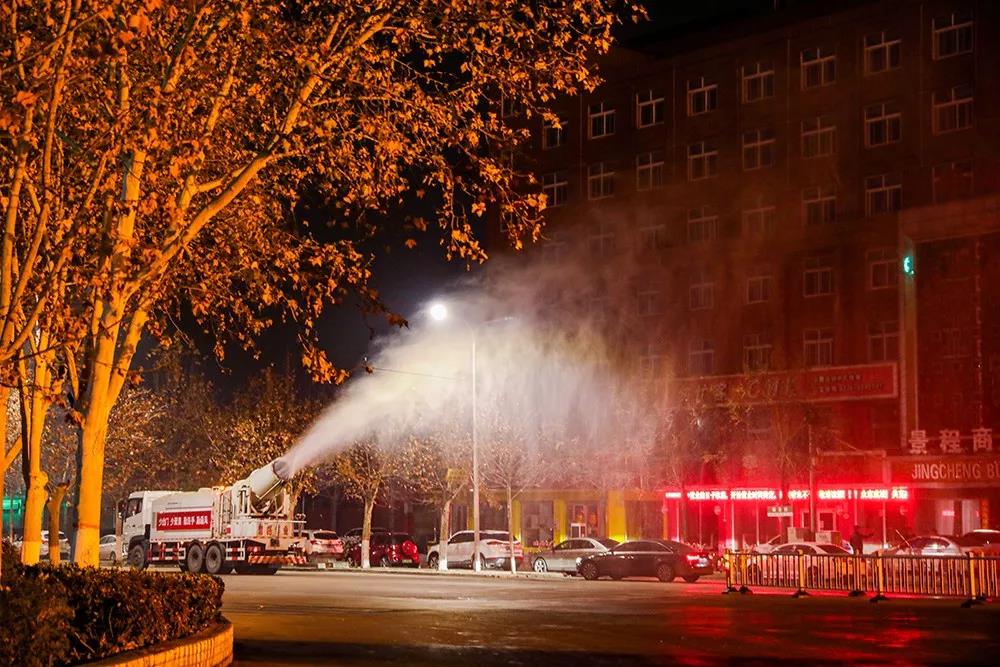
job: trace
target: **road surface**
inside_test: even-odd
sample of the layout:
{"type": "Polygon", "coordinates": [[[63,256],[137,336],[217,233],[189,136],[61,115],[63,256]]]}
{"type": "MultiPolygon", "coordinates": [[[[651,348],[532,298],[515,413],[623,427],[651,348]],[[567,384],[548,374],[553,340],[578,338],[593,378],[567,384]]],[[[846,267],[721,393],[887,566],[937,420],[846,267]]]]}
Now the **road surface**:
{"type": "Polygon", "coordinates": [[[552,576],[540,579],[515,579],[425,574],[283,571],[274,576],[227,576],[223,612],[234,624],[237,665],[452,665],[631,665],[780,664],[865,662],[905,664],[994,664],[1000,652],[1000,603],[961,610],[957,600],[892,600],[874,605],[861,598],[822,596],[794,599],[782,594],[721,595],[722,580],[664,584],[653,581],[588,581],[552,576]]]}

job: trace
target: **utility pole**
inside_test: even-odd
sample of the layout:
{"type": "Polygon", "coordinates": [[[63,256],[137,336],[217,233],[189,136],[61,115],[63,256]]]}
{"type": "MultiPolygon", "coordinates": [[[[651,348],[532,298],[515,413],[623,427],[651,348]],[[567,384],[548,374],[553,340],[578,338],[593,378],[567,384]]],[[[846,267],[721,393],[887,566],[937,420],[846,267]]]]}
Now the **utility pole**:
{"type": "Polygon", "coordinates": [[[814,448],[812,429],[812,424],[808,422],[807,427],[808,461],[809,509],[810,520],[809,527],[814,540],[817,525],[816,516],[816,497],[817,493],[815,476],[816,460],[814,448]]]}

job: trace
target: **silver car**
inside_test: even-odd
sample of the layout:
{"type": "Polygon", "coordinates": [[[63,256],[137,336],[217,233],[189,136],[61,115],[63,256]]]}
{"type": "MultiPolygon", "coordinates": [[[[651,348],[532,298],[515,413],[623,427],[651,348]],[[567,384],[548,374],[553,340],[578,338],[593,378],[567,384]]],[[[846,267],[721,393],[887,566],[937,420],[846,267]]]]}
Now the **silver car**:
{"type": "Polygon", "coordinates": [[[580,558],[608,551],[619,544],[617,541],[605,538],[589,538],[573,538],[562,542],[556,545],[549,550],[535,554],[532,560],[532,569],[536,572],[562,572],[574,574],[577,572],[577,565],[580,558]]]}

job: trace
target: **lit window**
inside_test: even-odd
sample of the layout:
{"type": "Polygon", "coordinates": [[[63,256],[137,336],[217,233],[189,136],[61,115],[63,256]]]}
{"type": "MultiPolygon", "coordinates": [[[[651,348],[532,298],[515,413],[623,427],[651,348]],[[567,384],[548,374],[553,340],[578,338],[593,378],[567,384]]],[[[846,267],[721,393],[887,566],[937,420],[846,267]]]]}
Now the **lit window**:
{"type": "Polygon", "coordinates": [[[717,109],[718,105],[718,84],[708,83],[704,77],[700,78],[689,80],[687,84],[687,115],[692,116],[699,115],[711,112],[717,109]]]}
{"type": "Polygon", "coordinates": [[[773,65],[769,62],[758,62],[751,65],[747,65],[742,67],[742,99],[744,103],[750,103],[772,97],[774,93],[774,72],[773,65]]]}
{"type": "Polygon", "coordinates": [[[867,107],[864,112],[865,132],[865,143],[867,148],[875,147],[897,142],[901,140],[901,112],[896,104],[890,103],[882,103],[867,107]]]}
{"type": "Polygon", "coordinates": [[[595,200],[610,197],[614,195],[614,183],[615,173],[608,162],[599,162],[593,164],[588,167],[588,199],[595,200]]]}
{"type": "Polygon", "coordinates": [[[644,191],[662,187],[664,182],[664,160],[663,151],[659,150],[637,154],[636,162],[637,190],[644,191]]]}
{"type": "Polygon", "coordinates": [[[742,227],[744,236],[755,238],[763,238],[768,236],[773,232],[775,215],[776,210],[774,206],[759,206],[755,208],[744,210],[742,216],[742,227]]]}
{"type": "Polygon", "coordinates": [[[974,191],[973,184],[973,162],[969,160],[964,160],[934,166],[932,170],[932,198],[935,203],[943,202],[972,196],[974,191]]]}
{"type": "Polygon", "coordinates": [[[834,278],[833,269],[825,259],[814,257],[805,259],[803,275],[803,297],[814,297],[830,295],[834,294],[834,278]]]}
{"type": "Polygon", "coordinates": [[[694,243],[716,240],[718,237],[718,216],[710,206],[702,206],[697,208],[689,209],[687,217],[687,236],[689,242],[694,243]]]}
{"type": "Polygon", "coordinates": [[[872,290],[888,289],[897,287],[899,263],[897,253],[894,249],[883,248],[867,252],[868,278],[868,287],[872,290]]]}
{"type": "Polygon", "coordinates": [[[749,304],[764,303],[770,300],[771,292],[772,278],[770,268],[766,266],[761,266],[752,269],[747,279],[746,294],[746,302],[749,304]]]}
{"type": "Polygon", "coordinates": [[[568,176],[566,171],[559,171],[543,175],[543,185],[542,190],[546,197],[546,208],[552,208],[565,205],[568,199],[568,176]]]}
{"type": "Polygon", "coordinates": [[[660,311],[661,295],[659,291],[653,290],[644,290],[637,292],[637,312],[639,316],[645,317],[658,315],[660,311]]]}
{"type": "Polygon", "coordinates": [[[707,271],[702,270],[696,273],[692,276],[689,288],[689,305],[691,310],[702,310],[714,308],[714,281],[711,274],[707,271]]]}
{"type": "Polygon", "coordinates": [[[745,132],[742,136],[742,144],[743,166],[744,170],[752,170],[774,165],[775,141],[773,132],[769,128],[745,132]]]}
{"type": "Polygon", "coordinates": [[[869,361],[874,362],[892,361],[898,359],[899,353],[899,338],[898,323],[895,321],[872,323],[868,328],[868,351],[869,361]]]}
{"type": "Polygon", "coordinates": [[[832,186],[815,186],[803,190],[803,216],[806,225],[819,225],[832,223],[836,221],[837,203],[836,189],[832,186]]]}
{"type": "Polygon", "coordinates": [[[806,329],[803,333],[803,350],[804,362],[807,367],[828,366],[833,364],[833,329],[806,329]]]}
{"type": "Polygon", "coordinates": [[[567,125],[567,119],[561,115],[556,118],[543,121],[542,144],[542,149],[549,149],[558,147],[564,145],[564,135],[567,125]]]}
{"type": "Polygon", "coordinates": [[[664,122],[664,99],[662,95],[658,95],[652,90],[647,90],[636,95],[636,123],[637,127],[642,128],[653,126],[664,122]]]}
{"type": "Polygon", "coordinates": [[[901,60],[901,39],[889,39],[884,31],[864,36],[864,54],[865,74],[870,75],[880,73],[899,68],[901,60]]]}
{"type": "Polygon", "coordinates": [[[974,32],[973,17],[971,11],[955,12],[945,16],[938,17],[933,20],[933,59],[941,59],[966,53],[972,53],[974,46],[974,32]]]}
{"type": "Polygon", "coordinates": [[[866,215],[870,217],[897,211],[901,208],[901,196],[902,188],[899,174],[882,174],[865,178],[865,195],[866,215]]]}
{"type": "Polygon", "coordinates": [[[699,180],[716,176],[718,167],[718,151],[714,143],[709,141],[703,141],[692,144],[688,146],[688,177],[690,181],[699,180]]]}
{"type": "Polygon", "coordinates": [[[638,228],[638,240],[640,249],[648,251],[662,249],[668,245],[668,238],[666,225],[661,223],[657,223],[644,226],[638,228]]]}
{"type": "Polygon", "coordinates": [[[588,117],[589,119],[589,138],[593,139],[608,136],[614,134],[615,130],[615,109],[609,106],[604,102],[600,102],[602,103],[590,105],[588,117]]]}
{"type": "Polygon", "coordinates": [[[592,254],[601,257],[609,257],[615,254],[617,249],[616,238],[616,232],[614,223],[608,222],[600,222],[589,235],[589,247],[592,254]]]}
{"type": "Polygon", "coordinates": [[[801,88],[805,90],[834,84],[836,80],[836,54],[829,49],[814,48],[803,50],[800,55],[800,66],[801,88]]]}
{"type": "Polygon", "coordinates": [[[935,92],[932,97],[932,117],[933,133],[941,134],[971,128],[973,124],[973,116],[974,102],[972,86],[963,85],[954,87],[948,90],[935,92]]]}
{"type": "Polygon", "coordinates": [[[711,340],[703,339],[699,339],[691,343],[689,350],[689,373],[696,375],[709,375],[713,373],[714,367],[714,345],[711,340]]]}
{"type": "Polygon", "coordinates": [[[770,367],[772,352],[772,345],[770,336],[762,333],[744,335],[744,345],[743,349],[744,365],[745,370],[750,371],[759,371],[766,370],[770,367]]]}
{"type": "Polygon", "coordinates": [[[835,153],[836,137],[836,127],[831,116],[821,116],[802,121],[801,128],[801,153],[803,158],[812,158],[831,155],[835,153]]]}

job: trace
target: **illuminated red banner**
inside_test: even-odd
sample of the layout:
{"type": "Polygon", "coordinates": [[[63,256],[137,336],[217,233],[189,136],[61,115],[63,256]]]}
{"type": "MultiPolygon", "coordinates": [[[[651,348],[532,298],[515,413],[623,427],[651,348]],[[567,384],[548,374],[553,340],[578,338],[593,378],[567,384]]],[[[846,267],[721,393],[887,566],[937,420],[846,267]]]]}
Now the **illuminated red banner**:
{"type": "MultiPolygon", "coordinates": [[[[819,486],[817,490],[817,498],[821,501],[856,500],[887,501],[907,501],[910,496],[909,489],[904,486],[861,486],[839,487],[819,486]]],[[[775,501],[784,499],[781,490],[765,488],[688,488],[685,492],[687,499],[692,502],[731,501],[775,501]]],[[[788,500],[795,501],[807,500],[810,494],[809,489],[798,487],[789,489],[788,500]]],[[[664,492],[664,499],[681,499],[681,491],[669,490],[664,492]]]]}
{"type": "Polygon", "coordinates": [[[211,509],[200,510],[178,511],[159,512],[156,517],[156,529],[160,531],[183,530],[209,530],[211,525],[211,509]]]}
{"type": "Polygon", "coordinates": [[[790,371],[680,379],[671,383],[672,402],[676,404],[693,402],[753,404],[766,403],[838,401],[896,397],[898,393],[896,364],[883,364],[846,366],[790,371]]]}
{"type": "Polygon", "coordinates": [[[954,455],[937,456],[931,455],[896,457],[890,457],[890,478],[894,483],[907,484],[916,484],[929,486],[953,484],[966,484],[992,486],[1000,486],[1000,453],[968,456],[954,455]]]}

